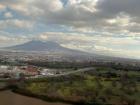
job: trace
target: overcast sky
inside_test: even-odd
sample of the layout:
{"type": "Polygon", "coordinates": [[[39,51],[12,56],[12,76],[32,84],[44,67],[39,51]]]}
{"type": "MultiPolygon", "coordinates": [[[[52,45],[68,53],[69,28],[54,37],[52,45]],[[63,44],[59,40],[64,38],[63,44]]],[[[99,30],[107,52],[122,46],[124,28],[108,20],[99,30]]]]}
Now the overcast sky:
{"type": "Polygon", "coordinates": [[[77,49],[93,53],[94,52],[102,54],[112,55],[117,56],[135,58],[140,58],[140,4],[140,0],[0,0],[0,47],[13,45],[25,42],[30,40],[37,39],[46,41],[49,40],[54,41],[59,43],[63,46],[70,48],[77,49]]]}

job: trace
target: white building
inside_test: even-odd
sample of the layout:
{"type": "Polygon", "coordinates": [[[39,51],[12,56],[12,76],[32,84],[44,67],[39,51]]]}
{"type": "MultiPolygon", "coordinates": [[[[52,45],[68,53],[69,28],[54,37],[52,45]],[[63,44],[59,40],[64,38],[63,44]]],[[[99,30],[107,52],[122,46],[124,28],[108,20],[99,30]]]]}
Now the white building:
{"type": "Polygon", "coordinates": [[[40,74],[44,76],[48,76],[56,74],[51,70],[49,69],[44,69],[40,71],[40,74]]]}

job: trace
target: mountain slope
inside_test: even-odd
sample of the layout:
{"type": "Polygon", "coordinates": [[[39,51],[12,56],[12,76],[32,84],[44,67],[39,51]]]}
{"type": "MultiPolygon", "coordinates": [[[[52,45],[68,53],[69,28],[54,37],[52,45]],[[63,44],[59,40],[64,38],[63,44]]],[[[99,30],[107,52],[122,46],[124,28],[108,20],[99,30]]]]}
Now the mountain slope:
{"type": "Polygon", "coordinates": [[[57,43],[50,41],[42,42],[44,41],[32,41],[19,45],[13,46],[5,48],[6,49],[10,50],[23,51],[29,52],[32,51],[41,52],[56,53],[70,54],[77,55],[89,55],[88,53],[80,51],[67,48],[63,47],[57,43]]]}
{"type": "Polygon", "coordinates": [[[14,50],[29,51],[45,51],[49,50],[61,48],[59,49],[63,48],[58,44],[54,42],[48,41],[49,42],[35,41],[31,41],[20,45],[19,45],[8,47],[6,48],[9,49],[14,50]]]}

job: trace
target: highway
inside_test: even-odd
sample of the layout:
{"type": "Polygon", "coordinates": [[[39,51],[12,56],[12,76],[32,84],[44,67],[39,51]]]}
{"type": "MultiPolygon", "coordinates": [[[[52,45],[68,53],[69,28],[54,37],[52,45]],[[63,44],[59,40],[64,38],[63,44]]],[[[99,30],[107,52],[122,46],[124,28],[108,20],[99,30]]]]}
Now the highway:
{"type": "Polygon", "coordinates": [[[64,76],[65,76],[73,74],[80,73],[92,70],[95,70],[95,68],[91,67],[89,68],[85,68],[72,71],[60,74],[53,75],[55,76],[53,77],[64,76]]]}
{"type": "MultiPolygon", "coordinates": [[[[34,79],[41,78],[56,77],[66,76],[70,75],[84,72],[92,70],[97,70],[93,67],[87,67],[89,68],[84,68],[80,69],[67,72],[61,73],[61,74],[47,75],[38,75],[29,77],[25,77],[26,80],[34,79]]],[[[12,79],[11,78],[3,79],[1,78],[0,80],[4,82],[4,81],[15,80],[20,80],[16,78],[12,79]]]]}
{"type": "Polygon", "coordinates": [[[49,75],[44,76],[42,75],[29,77],[25,79],[33,79],[38,78],[42,78],[55,77],[68,76],[68,75],[80,73],[92,70],[97,70],[93,67],[88,67],[90,68],[84,68],[76,70],[63,73],[59,74],[49,75]]]}

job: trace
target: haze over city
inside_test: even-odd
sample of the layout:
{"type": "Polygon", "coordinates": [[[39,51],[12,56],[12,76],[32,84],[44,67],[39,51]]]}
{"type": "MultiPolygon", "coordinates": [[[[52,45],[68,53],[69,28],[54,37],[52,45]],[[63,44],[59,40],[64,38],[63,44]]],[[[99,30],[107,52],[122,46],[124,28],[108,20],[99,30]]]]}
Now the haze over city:
{"type": "Polygon", "coordinates": [[[52,41],[58,43],[62,46],[73,49],[76,49],[92,53],[96,53],[105,55],[109,55],[121,57],[135,58],[140,59],[140,20],[139,22],[140,14],[140,0],[0,0],[0,47],[5,47],[19,44],[34,40],[52,41]]]}

